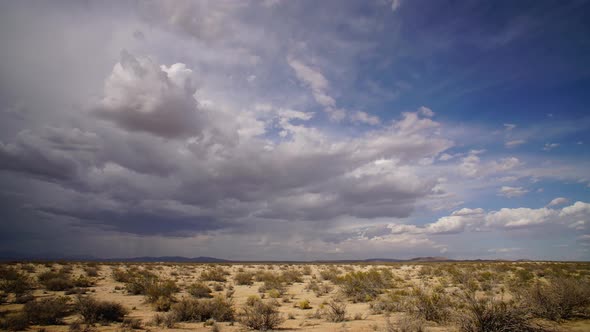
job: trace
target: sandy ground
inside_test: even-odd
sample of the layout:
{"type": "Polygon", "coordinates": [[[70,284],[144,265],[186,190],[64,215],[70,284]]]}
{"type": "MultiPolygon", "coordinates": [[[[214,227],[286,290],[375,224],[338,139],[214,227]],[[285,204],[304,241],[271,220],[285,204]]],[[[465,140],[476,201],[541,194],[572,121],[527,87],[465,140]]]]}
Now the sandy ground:
{"type": "MultiPolygon", "coordinates": [[[[332,284],[333,290],[329,293],[318,297],[311,291],[304,288],[313,279],[331,284],[331,281],[322,281],[320,271],[327,269],[328,265],[307,264],[311,267],[311,273],[303,276],[303,282],[289,285],[284,296],[277,299],[280,304],[279,310],[285,319],[278,330],[285,331],[386,331],[386,316],[382,314],[372,314],[369,303],[356,303],[343,299],[346,303],[347,321],[338,323],[330,322],[323,318],[310,317],[327,301],[333,298],[341,298],[339,287],[332,284]],[[309,300],[312,309],[304,310],[294,306],[302,300],[309,300]]],[[[142,330],[159,331],[211,331],[212,327],[199,323],[178,323],[176,328],[168,329],[151,325],[151,321],[157,313],[152,305],[147,303],[143,295],[128,295],[124,283],[116,282],[112,276],[113,269],[135,266],[141,269],[146,269],[164,279],[173,279],[182,290],[174,296],[178,299],[191,296],[185,292],[188,285],[198,282],[202,271],[211,266],[203,264],[102,264],[98,265],[98,276],[92,278],[96,284],[89,288],[88,294],[100,300],[106,300],[120,303],[130,310],[128,316],[142,320],[142,330]]],[[[203,282],[213,289],[216,284],[222,284],[224,289],[212,294],[225,296],[228,288],[233,285],[233,302],[238,314],[249,296],[260,296],[259,287],[264,283],[255,281],[253,285],[236,285],[232,277],[240,271],[256,272],[261,270],[278,273],[287,269],[304,270],[304,264],[221,264],[222,268],[229,273],[226,282],[203,282]]],[[[344,274],[353,271],[367,271],[372,268],[382,268],[391,270],[399,287],[409,289],[413,286],[430,286],[443,285],[448,293],[452,294],[454,286],[443,281],[441,277],[422,273],[423,266],[407,264],[377,265],[340,265],[335,266],[344,274]]],[[[577,320],[553,326],[562,331],[590,331],[590,320],[577,320]]],[[[29,331],[69,331],[69,324],[79,319],[77,314],[64,318],[64,325],[52,326],[32,326],[29,331]]],[[[452,321],[445,323],[425,322],[426,331],[458,331],[458,327],[452,321]]],[[[247,329],[241,323],[217,322],[220,331],[243,331],[247,329]]],[[[0,315],[20,310],[23,304],[11,304],[9,296],[5,302],[0,305],[0,315]]],[[[35,272],[29,274],[32,279],[44,271],[60,269],[59,264],[35,264],[35,272]]],[[[408,313],[394,312],[388,318],[393,326],[398,326],[404,318],[410,317],[408,313]]],[[[95,326],[97,331],[123,331],[120,323],[113,323],[107,326],[95,326]]],[[[60,295],[65,292],[54,292],[37,289],[32,293],[37,298],[60,295]]],[[[86,275],[82,264],[73,263],[72,276],[86,275]]],[[[501,282],[493,286],[492,293],[500,294],[501,282]]],[[[510,294],[501,293],[504,299],[509,299],[510,294]]]]}

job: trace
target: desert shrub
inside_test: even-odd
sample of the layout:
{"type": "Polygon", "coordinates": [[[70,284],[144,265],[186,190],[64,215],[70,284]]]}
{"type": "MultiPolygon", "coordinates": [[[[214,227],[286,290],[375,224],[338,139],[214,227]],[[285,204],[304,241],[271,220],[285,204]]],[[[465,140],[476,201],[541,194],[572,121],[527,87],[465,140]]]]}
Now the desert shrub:
{"type": "Polygon", "coordinates": [[[196,298],[210,298],[212,297],[211,292],[212,294],[212,290],[206,285],[202,283],[194,283],[189,286],[187,292],[192,296],[196,298]]]}
{"type": "Polygon", "coordinates": [[[135,329],[141,329],[142,327],[142,323],[141,319],[137,318],[124,318],[122,323],[122,327],[126,328],[135,329]]]}
{"type": "Polygon", "coordinates": [[[31,264],[25,264],[21,266],[21,269],[26,272],[30,273],[34,273],[36,270],[36,269],[35,265],[31,264]]]}
{"type": "Polygon", "coordinates": [[[13,293],[18,296],[26,293],[32,289],[32,283],[27,275],[15,269],[10,267],[5,268],[0,266],[0,290],[9,293],[13,293]]]}
{"type": "Polygon", "coordinates": [[[361,271],[348,273],[342,277],[338,278],[338,283],[343,293],[354,301],[357,302],[366,302],[373,299],[385,289],[391,287],[392,279],[391,272],[388,274],[383,271],[373,269],[365,273],[361,271]]]}
{"type": "Polygon", "coordinates": [[[50,271],[44,272],[39,275],[38,278],[39,283],[43,285],[47,290],[52,291],[62,291],[70,289],[74,287],[74,283],[70,278],[69,274],[63,272],[63,270],[59,272],[54,272],[50,271]]]}
{"type": "Polygon", "coordinates": [[[318,283],[318,282],[314,280],[310,280],[310,281],[305,287],[306,290],[313,291],[316,296],[320,297],[329,293],[334,289],[331,285],[324,283],[318,283]]]}
{"type": "Polygon", "coordinates": [[[335,322],[342,322],[346,320],[346,303],[334,300],[332,300],[325,304],[325,316],[328,321],[335,322]]]}
{"type": "Polygon", "coordinates": [[[579,315],[587,315],[590,302],[590,282],[587,280],[567,278],[561,279],[553,279],[545,284],[538,282],[526,290],[523,299],[527,305],[536,316],[555,321],[569,319],[579,315]]]}
{"type": "Polygon", "coordinates": [[[120,268],[116,268],[112,270],[112,276],[114,281],[126,283],[130,281],[133,277],[133,273],[129,272],[131,271],[124,270],[120,268]]]}
{"type": "Polygon", "coordinates": [[[24,304],[34,300],[34,295],[30,293],[24,293],[26,294],[21,294],[16,296],[14,300],[15,303],[20,304],[24,304]]]}
{"type": "Polygon", "coordinates": [[[434,289],[433,291],[429,291],[419,288],[414,288],[412,296],[412,301],[410,305],[410,312],[415,314],[418,317],[430,321],[438,322],[438,323],[446,321],[450,315],[451,304],[447,295],[445,294],[443,289],[434,289]]]}
{"type": "Polygon", "coordinates": [[[218,266],[215,267],[209,268],[201,273],[200,279],[203,281],[210,281],[225,282],[226,280],[226,275],[229,273],[222,268],[218,266]]]}
{"type": "Polygon", "coordinates": [[[423,319],[417,319],[414,317],[410,317],[406,316],[401,320],[400,320],[397,327],[392,323],[388,316],[386,320],[385,332],[425,332],[425,323],[423,319]]]}
{"type": "Polygon", "coordinates": [[[299,270],[289,269],[282,272],[281,277],[282,281],[288,284],[299,283],[303,282],[302,281],[302,274],[299,270]]]}
{"type": "Polygon", "coordinates": [[[159,278],[154,274],[148,271],[142,271],[136,270],[134,271],[127,271],[127,273],[119,276],[120,280],[124,280],[126,290],[131,294],[136,295],[147,295],[148,289],[158,282],[159,278]]]}
{"type": "Polygon", "coordinates": [[[306,310],[311,309],[310,301],[306,299],[301,301],[300,300],[297,304],[297,306],[299,309],[306,310]]]}
{"type": "Polygon", "coordinates": [[[72,280],[74,287],[90,287],[94,286],[94,281],[93,281],[87,277],[79,276],[79,277],[72,280]]]}
{"type": "Polygon", "coordinates": [[[302,274],[305,275],[310,275],[312,274],[312,270],[311,266],[307,265],[304,265],[302,268],[302,274]]]}
{"type": "Polygon", "coordinates": [[[530,315],[524,310],[511,303],[507,303],[500,301],[496,301],[488,298],[476,300],[474,296],[470,296],[467,300],[467,306],[465,314],[459,318],[459,326],[461,331],[468,332],[492,332],[515,331],[531,332],[536,331],[544,331],[545,329],[540,326],[533,323],[530,319],[530,315]]]}
{"type": "Polygon", "coordinates": [[[263,281],[263,285],[259,287],[259,292],[266,292],[274,290],[278,293],[280,297],[285,291],[285,286],[282,277],[274,273],[265,273],[262,275],[257,275],[256,277],[258,281],[263,281]]]}
{"type": "Polygon", "coordinates": [[[168,328],[173,328],[175,327],[178,320],[176,319],[176,315],[172,314],[173,313],[170,313],[166,314],[156,314],[152,319],[151,324],[153,325],[160,326],[168,328]]]}
{"type": "Polygon", "coordinates": [[[219,321],[233,321],[235,312],[230,301],[222,297],[215,297],[211,299],[195,299],[185,298],[172,306],[171,313],[177,321],[202,322],[212,319],[219,321]]]}
{"type": "Polygon", "coordinates": [[[39,325],[56,325],[62,323],[62,318],[68,315],[69,312],[68,307],[68,297],[54,297],[52,298],[46,298],[39,300],[26,303],[24,307],[24,311],[28,319],[32,324],[39,325]]]}
{"type": "Polygon", "coordinates": [[[92,266],[87,266],[84,268],[85,274],[86,272],[87,277],[97,277],[98,275],[98,267],[92,266]]]}
{"type": "Polygon", "coordinates": [[[320,273],[320,277],[324,280],[335,282],[336,282],[341,272],[338,268],[332,266],[327,269],[322,270],[318,273],[320,273]]]}
{"type": "Polygon", "coordinates": [[[163,298],[172,299],[173,294],[179,291],[179,289],[175,282],[171,280],[158,280],[150,279],[145,285],[145,294],[146,298],[149,303],[153,303],[163,298]]]}
{"type": "Polygon", "coordinates": [[[370,303],[370,310],[375,314],[379,314],[396,312],[400,312],[404,311],[407,306],[407,301],[404,297],[397,293],[389,292],[381,295],[377,299],[370,303]]]}
{"type": "Polygon", "coordinates": [[[248,328],[263,331],[272,330],[279,326],[284,320],[274,305],[262,302],[263,301],[257,301],[252,305],[247,305],[242,308],[242,314],[239,321],[248,328]]]}
{"type": "Polygon", "coordinates": [[[24,312],[17,312],[13,313],[10,313],[1,319],[0,320],[0,329],[7,331],[22,331],[27,329],[29,325],[29,320],[27,316],[24,312]]]}
{"type": "Polygon", "coordinates": [[[100,323],[119,322],[123,321],[124,317],[128,313],[127,309],[118,303],[106,301],[100,301],[90,297],[79,297],[76,306],[76,311],[82,318],[84,322],[89,324],[100,323]]]}
{"type": "Polygon", "coordinates": [[[249,272],[240,272],[235,275],[234,280],[237,285],[251,285],[253,284],[253,280],[254,274],[249,272]]]}
{"type": "Polygon", "coordinates": [[[262,301],[261,298],[255,295],[251,295],[247,297],[245,304],[251,306],[255,304],[257,302],[262,301]]]}

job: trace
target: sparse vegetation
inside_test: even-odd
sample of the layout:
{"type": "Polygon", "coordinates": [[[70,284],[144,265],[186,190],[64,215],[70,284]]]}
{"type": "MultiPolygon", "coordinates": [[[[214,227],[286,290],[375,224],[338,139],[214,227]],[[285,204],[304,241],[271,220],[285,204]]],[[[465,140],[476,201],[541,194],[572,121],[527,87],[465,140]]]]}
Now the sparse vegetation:
{"type": "Polygon", "coordinates": [[[170,314],[174,317],[176,321],[195,322],[203,322],[213,318],[216,321],[233,321],[235,314],[232,302],[222,297],[215,297],[211,299],[195,299],[185,298],[181,300],[172,307],[170,314]]]}
{"type": "Polygon", "coordinates": [[[274,305],[260,301],[256,301],[251,305],[246,305],[242,308],[242,312],[240,322],[248,328],[261,331],[265,331],[274,329],[280,325],[284,320],[274,305]]]}
{"type": "Polygon", "coordinates": [[[380,271],[376,269],[373,269],[367,272],[357,271],[359,272],[351,272],[337,279],[337,281],[344,295],[356,302],[367,302],[372,300],[386,289],[391,287],[392,277],[390,270],[384,270],[380,271]]]}
{"type": "Polygon", "coordinates": [[[211,298],[212,296],[212,290],[206,285],[202,283],[194,283],[189,286],[187,290],[190,295],[196,298],[211,298]]]}
{"type": "Polygon", "coordinates": [[[577,316],[587,316],[590,304],[590,284],[589,280],[569,278],[550,279],[547,283],[539,281],[527,289],[524,295],[524,299],[533,314],[539,317],[555,321],[570,319],[577,316]]]}
{"type": "Polygon", "coordinates": [[[449,262],[394,265],[272,264],[206,265],[151,263],[104,264],[0,264],[0,330],[12,331],[35,330],[106,331],[130,331],[140,329],[165,330],[172,328],[191,329],[204,326],[208,331],[240,329],[231,325],[238,321],[246,329],[264,330],[298,326],[301,331],[313,326],[315,330],[423,331],[430,330],[475,332],[568,330],[572,326],[586,327],[590,320],[590,263],[498,262],[449,262]]]}
{"type": "Polygon", "coordinates": [[[79,297],[76,306],[76,311],[82,318],[83,322],[88,324],[101,323],[103,324],[113,322],[122,322],[125,316],[129,312],[121,304],[107,301],[99,301],[90,297],[79,297]]]}
{"type": "Polygon", "coordinates": [[[62,324],[62,318],[66,317],[69,313],[68,302],[68,297],[53,297],[51,298],[46,298],[26,303],[24,307],[24,311],[30,323],[36,325],[55,325],[62,324]]]}

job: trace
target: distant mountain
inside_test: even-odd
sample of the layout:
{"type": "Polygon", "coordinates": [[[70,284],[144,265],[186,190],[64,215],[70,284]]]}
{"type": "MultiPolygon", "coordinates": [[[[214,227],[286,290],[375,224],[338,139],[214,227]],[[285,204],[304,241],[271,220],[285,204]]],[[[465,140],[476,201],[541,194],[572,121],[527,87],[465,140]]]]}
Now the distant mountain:
{"type": "Polygon", "coordinates": [[[429,257],[419,257],[413,258],[407,261],[414,262],[431,262],[446,261],[450,261],[452,260],[446,257],[437,256],[433,257],[427,256],[429,257]]]}
{"type": "Polygon", "coordinates": [[[108,259],[105,261],[118,262],[165,262],[188,263],[218,263],[231,262],[227,260],[210,257],[201,256],[192,258],[190,258],[179,256],[172,256],[152,257],[147,256],[143,257],[125,258],[120,258],[108,259]]]}
{"type": "MultiPolygon", "coordinates": [[[[375,258],[352,260],[322,260],[304,261],[274,260],[228,260],[211,257],[202,256],[190,258],[181,256],[165,256],[157,257],[149,256],[126,258],[99,258],[91,256],[60,256],[55,254],[35,255],[28,255],[11,252],[2,252],[0,255],[0,261],[84,261],[107,262],[134,262],[139,263],[143,262],[148,263],[160,262],[181,263],[277,263],[334,263],[338,264],[355,263],[386,263],[405,262],[410,263],[433,262],[443,262],[458,261],[445,257],[437,256],[417,257],[409,259],[381,258],[375,258]]],[[[497,260],[470,260],[468,261],[498,261],[497,260]]]]}

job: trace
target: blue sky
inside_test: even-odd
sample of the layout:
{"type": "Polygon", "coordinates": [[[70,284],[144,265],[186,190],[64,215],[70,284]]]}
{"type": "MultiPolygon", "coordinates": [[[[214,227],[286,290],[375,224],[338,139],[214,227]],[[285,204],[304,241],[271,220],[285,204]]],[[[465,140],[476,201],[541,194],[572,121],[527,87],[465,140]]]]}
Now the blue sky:
{"type": "Polygon", "coordinates": [[[405,258],[428,255],[456,258],[519,258],[585,260],[590,259],[590,112],[590,77],[589,1],[291,1],[271,0],[264,1],[30,2],[0,3],[0,234],[0,252],[111,257],[154,255],[212,256],[235,259],[348,259],[378,257],[405,258]]]}

